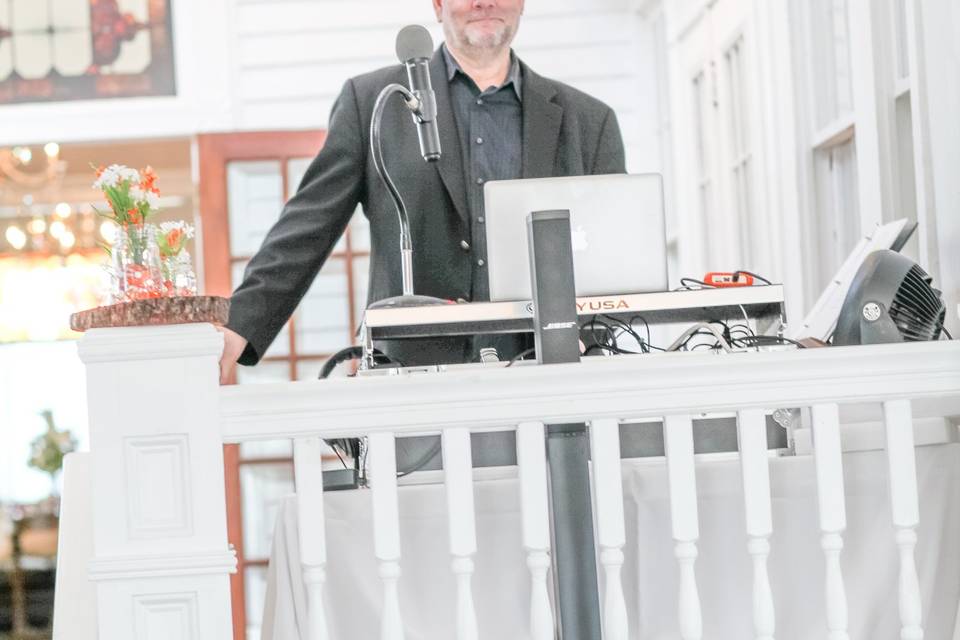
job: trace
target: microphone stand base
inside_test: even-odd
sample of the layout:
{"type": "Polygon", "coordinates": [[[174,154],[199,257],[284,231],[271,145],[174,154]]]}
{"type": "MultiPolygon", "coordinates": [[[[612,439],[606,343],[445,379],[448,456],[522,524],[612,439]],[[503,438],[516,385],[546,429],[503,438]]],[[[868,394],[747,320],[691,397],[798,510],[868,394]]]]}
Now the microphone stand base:
{"type": "Polygon", "coordinates": [[[377,301],[369,305],[368,309],[386,309],[412,307],[453,304],[451,301],[429,296],[415,295],[404,295],[391,297],[377,301]]]}

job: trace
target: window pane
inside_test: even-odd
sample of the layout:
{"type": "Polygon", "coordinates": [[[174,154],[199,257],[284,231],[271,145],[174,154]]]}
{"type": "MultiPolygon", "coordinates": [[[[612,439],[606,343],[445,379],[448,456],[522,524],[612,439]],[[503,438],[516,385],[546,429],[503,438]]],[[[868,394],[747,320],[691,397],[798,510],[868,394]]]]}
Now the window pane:
{"type": "Polygon", "coordinates": [[[243,514],[244,548],[244,556],[247,560],[256,559],[265,559],[269,557],[275,523],[283,499],[294,492],[293,465],[289,464],[244,464],[240,466],[241,498],[243,514]]]}
{"type": "Polygon", "coordinates": [[[244,583],[246,614],[246,640],[260,640],[261,635],[262,617],[266,595],[268,568],[263,566],[252,566],[244,568],[244,583]]]}
{"type": "MultiPolygon", "coordinates": [[[[888,210],[885,222],[907,217],[911,222],[917,222],[917,205],[916,178],[914,162],[914,148],[912,126],[912,110],[909,92],[898,97],[895,102],[895,155],[898,198],[896,210],[888,210]]],[[[919,251],[919,233],[915,232],[900,252],[918,262],[923,258],[919,251]]],[[[927,212],[927,225],[931,225],[933,213],[927,212]]]]}
{"type": "MultiPolygon", "coordinates": [[[[289,325],[285,324],[273,342],[268,348],[263,357],[281,357],[290,355],[289,340],[289,325]]],[[[234,262],[231,268],[232,288],[234,291],[243,280],[244,271],[247,264],[246,262],[234,262]]]]}
{"type": "Polygon", "coordinates": [[[370,234],[369,221],[360,208],[357,209],[350,223],[351,245],[352,251],[357,252],[370,252],[370,234]]]}
{"type": "Polygon", "coordinates": [[[909,53],[907,31],[907,0],[893,0],[893,6],[894,33],[896,44],[896,79],[909,78],[910,74],[909,67],[909,53]]]}
{"type": "Polygon", "coordinates": [[[711,251],[710,232],[713,210],[713,182],[709,143],[712,130],[709,119],[713,105],[705,72],[701,71],[693,78],[694,122],[699,200],[699,220],[700,232],[704,237],[703,247],[702,266],[709,267],[711,251]]]}
{"type": "Polygon", "coordinates": [[[313,158],[305,157],[303,158],[295,158],[288,161],[287,166],[287,181],[288,189],[287,198],[291,197],[297,192],[304,175],[313,158]]]}
{"type": "MultiPolygon", "coordinates": [[[[320,372],[327,360],[325,359],[307,359],[298,361],[297,366],[297,380],[317,380],[320,372]]],[[[358,361],[355,360],[342,363],[335,368],[331,373],[329,378],[340,378],[345,377],[353,372],[358,361]]]]}
{"type": "Polygon", "coordinates": [[[861,236],[861,225],[859,209],[857,170],[857,156],[855,138],[836,146],[815,152],[815,170],[817,211],[813,223],[817,226],[812,237],[815,243],[808,268],[810,273],[817,274],[813,289],[807,291],[810,296],[808,302],[813,302],[846,258],[861,236]]]}
{"type": "Polygon", "coordinates": [[[329,354],[352,344],[349,327],[349,306],[346,271],[344,259],[332,258],[323,267],[300,304],[295,315],[296,343],[298,353],[311,354],[329,354]]]}
{"type": "Polygon", "coordinates": [[[758,223],[753,217],[753,188],[750,165],[752,158],[749,130],[750,117],[749,106],[749,92],[746,79],[745,48],[742,36],[725,52],[725,70],[727,78],[726,84],[729,96],[728,133],[730,151],[728,166],[731,173],[736,218],[739,231],[739,257],[741,268],[754,269],[758,267],[753,261],[754,245],[758,223]]]}
{"type": "Polygon", "coordinates": [[[830,125],[843,115],[852,111],[853,106],[847,0],[810,0],[807,27],[807,44],[812,64],[810,75],[813,93],[814,127],[819,129],[830,125]]]}
{"type": "Polygon", "coordinates": [[[292,441],[288,439],[281,439],[277,440],[270,440],[250,442],[245,442],[240,444],[240,457],[244,460],[270,458],[288,458],[292,457],[292,441]]]}
{"type": "Polygon", "coordinates": [[[353,272],[354,294],[355,315],[358,325],[362,322],[364,312],[367,305],[367,301],[369,278],[369,257],[360,257],[353,260],[353,272]]]}
{"type": "Polygon", "coordinates": [[[280,161],[234,161],[227,164],[227,182],[229,217],[230,251],[233,256],[252,256],[260,246],[267,232],[278,218],[283,204],[283,186],[280,161]]]}

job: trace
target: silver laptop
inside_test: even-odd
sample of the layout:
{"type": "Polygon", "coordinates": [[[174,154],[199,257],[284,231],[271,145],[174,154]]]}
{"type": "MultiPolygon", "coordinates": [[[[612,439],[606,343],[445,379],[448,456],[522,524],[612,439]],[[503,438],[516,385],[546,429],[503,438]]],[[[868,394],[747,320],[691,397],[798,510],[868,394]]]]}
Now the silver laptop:
{"type": "Polygon", "coordinates": [[[658,174],[612,175],[497,181],[487,182],[484,189],[490,301],[531,300],[531,292],[526,218],[533,211],[565,209],[570,210],[576,292],[578,297],[662,291],[668,288],[662,176],[658,174]]]}

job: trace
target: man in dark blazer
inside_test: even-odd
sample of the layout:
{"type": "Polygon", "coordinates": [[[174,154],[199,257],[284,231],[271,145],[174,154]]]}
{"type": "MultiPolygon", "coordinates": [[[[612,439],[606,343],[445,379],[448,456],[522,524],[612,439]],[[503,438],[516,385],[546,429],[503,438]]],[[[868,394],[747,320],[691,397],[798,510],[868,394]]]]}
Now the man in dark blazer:
{"type": "MultiPolygon", "coordinates": [[[[482,186],[486,180],[625,173],[623,144],[614,111],[600,101],[559,82],[542,77],[516,58],[510,47],[523,10],[523,0],[432,0],[438,19],[443,23],[446,41],[434,54],[429,64],[432,85],[436,95],[442,156],[438,163],[426,163],[421,159],[416,129],[399,97],[392,99],[383,117],[382,142],[386,165],[405,202],[409,214],[413,246],[414,291],[418,294],[458,301],[488,300],[482,186]]],[[[220,378],[225,382],[236,364],[255,365],[288,320],[345,229],[359,203],[370,221],[371,249],[368,303],[402,294],[398,220],[392,200],[378,178],[369,151],[369,131],[374,102],[387,83],[407,83],[405,67],[396,65],[347,80],[332,110],[325,144],[305,173],[297,193],[285,204],[282,214],[247,267],[244,279],[232,297],[220,378]]]]}

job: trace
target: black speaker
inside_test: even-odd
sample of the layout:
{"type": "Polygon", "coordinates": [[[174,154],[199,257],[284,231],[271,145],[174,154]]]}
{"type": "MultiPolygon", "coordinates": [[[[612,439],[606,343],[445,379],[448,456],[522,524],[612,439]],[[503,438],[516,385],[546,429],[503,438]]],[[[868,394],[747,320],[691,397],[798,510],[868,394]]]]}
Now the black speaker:
{"type": "Polygon", "coordinates": [[[533,211],[527,219],[530,266],[534,314],[535,344],[538,362],[542,364],[579,362],[579,335],[571,237],[570,215],[569,210],[533,211]]]}

